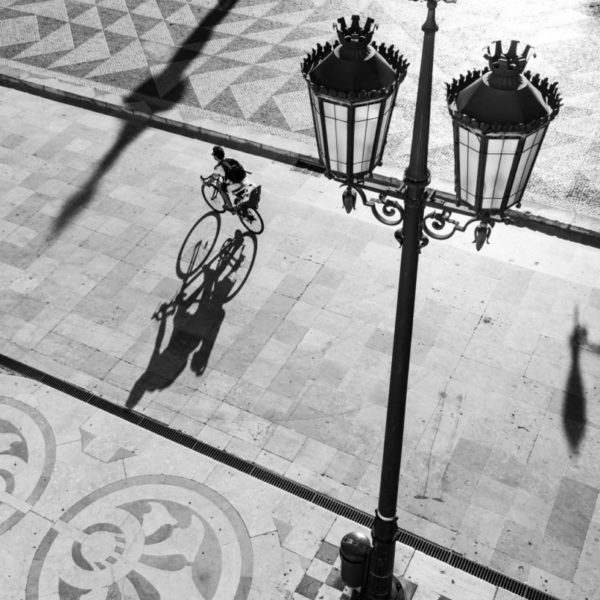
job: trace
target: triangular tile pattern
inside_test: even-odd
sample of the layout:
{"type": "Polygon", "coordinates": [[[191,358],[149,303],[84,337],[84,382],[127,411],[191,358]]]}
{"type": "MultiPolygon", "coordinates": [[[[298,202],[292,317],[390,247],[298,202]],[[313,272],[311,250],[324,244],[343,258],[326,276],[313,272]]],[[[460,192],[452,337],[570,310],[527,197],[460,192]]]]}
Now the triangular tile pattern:
{"type": "Polygon", "coordinates": [[[96,7],[92,7],[83,13],[82,13],[76,18],[71,20],[71,23],[82,25],[94,28],[102,32],[103,27],[96,7]]]}
{"type": "MultiPolygon", "coordinates": [[[[85,85],[105,84],[125,98],[135,91],[147,105],[165,106],[163,100],[178,105],[183,111],[230,123],[239,120],[264,131],[309,142],[313,136],[305,83],[299,72],[301,60],[316,44],[334,40],[332,25],[337,16],[355,13],[358,3],[345,0],[236,0],[226,14],[218,9],[226,3],[213,0],[0,0],[0,58],[8,62],[47,69],[55,76],[67,75],[82,80],[85,85]]],[[[600,37],[594,33],[584,45],[577,39],[568,39],[559,46],[546,44],[543,55],[564,83],[565,104],[558,119],[551,124],[542,154],[566,152],[559,166],[545,178],[565,190],[575,189],[574,176],[581,168],[575,157],[583,151],[594,161],[599,149],[589,147],[589,138],[597,132],[600,100],[592,68],[571,68],[573,51],[591,61],[600,49],[600,37]]],[[[396,163],[405,152],[411,124],[402,119],[402,105],[412,109],[413,93],[405,94],[417,86],[414,74],[403,84],[386,149],[396,163]]],[[[384,23],[401,31],[407,26],[394,3],[370,1],[367,8],[381,27],[385,39],[384,23]]],[[[448,139],[431,138],[431,168],[439,174],[448,139]]],[[[436,131],[447,123],[444,105],[431,115],[436,131]]],[[[407,56],[419,54],[414,41],[407,40],[403,52],[407,56]]],[[[448,60],[437,55],[438,66],[449,68],[448,60]]],[[[459,26],[452,33],[462,49],[459,26]]],[[[584,190],[595,189],[592,181],[584,190]]]]}
{"type": "Polygon", "coordinates": [[[164,21],[159,21],[152,29],[143,34],[140,38],[146,40],[162,44],[165,44],[170,46],[174,46],[173,40],[169,32],[169,28],[167,26],[164,21]]]}
{"type": "Polygon", "coordinates": [[[301,91],[291,92],[273,95],[273,100],[288,123],[289,127],[292,131],[298,131],[310,128],[312,124],[312,117],[308,101],[308,97],[306,89],[301,91]]]}
{"type": "Polygon", "coordinates": [[[4,21],[0,21],[0,46],[4,47],[17,45],[25,43],[34,43],[40,41],[40,35],[37,20],[34,16],[21,16],[4,21]]]}
{"type": "Polygon", "coordinates": [[[241,74],[247,70],[248,66],[243,66],[220,71],[218,79],[213,72],[195,74],[190,76],[189,80],[198,98],[200,104],[203,108],[210,103],[225,90],[227,90],[230,84],[236,80],[241,74]]]}
{"type": "Polygon", "coordinates": [[[197,24],[197,20],[195,16],[188,5],[185,4],[175,12],[169,15],[168,20],[169,22],[176,23],[189,26],[190,27],[195,27],[197,24]]]}
{"type": "Polygon", "coordinates": [[[122,18],[115,22],[107,28],[107,31],[134,38],[137,38],[137,32],[134,25],[130,15],[126,13],[122,18]]]}
{"type": "Polygon", "coordinates": [[[14,6],[11,8],[27,14],[33,14],[39,16],[43,16],[58,20],[65,22],[69,22],[69,17],[66,8],[64,0],[45,0],[47,1],[36,2],[29,4],[14,6]]]}
{"type": "Polygon", "coordinates": [[[126,13],[128,12],[128,7],[124,0],[100,0],[95,3],[99,6],[121,12],[126,13]]]}
{"type": "Polygon", "coordinates": [[[238,105],[246,120],[279,89],[287,80],[288,76],[284,75],[265,79],[254,80],[242,83],[237,83],[230,86],[230,89],[238,105]]]}
{"type": "Polygon", "coordinates": [[[148,64],[140,42],[136,40],[132,42],[118,53],[113,55],[106,61],[89,73],[88,77],[95,77],[101,75],[107,75],[131,70],[139,68],[148,68],[148,64]]]}
{"type": "MultiPolygon", "coordinates": [[[[20,19],[1,40],[29,46],[18,48],[16,59],[77,76],[84,76],[87,81],[108,81],[128,94],[132,86],[131,74],[136,72],[136,82],[145,69],[152,74],[143,90],[157,90],[158,100],[184,88],[191,104],[212,111],[253,121],[253,114],[259,114],[258,122],[267,118],[259,110],[275,92],[283,93],[278,103],[269,103],[276,117],[272,127],[295,130],[287,121],[293,121],[293,116],[282,114],[290,110],[286,95],[297,91],[292,82],[302,57],[295,46],[308,50],[313,46],[319,32],[313,18],[322,3],[309,0],[238,0],[227,13],[217,12],[218,0],[44,0],[37,2],[22,0],[12,3],[15,17],[20,19]],[[178,64],[168,64],[168,58],[177,56],[178,64]],[[43,22],[38,33],[34,26],[43,22]]],[[[318,41],[325,41],[321,33],[318,41]]]]}
{"type": "Polygon", "coordinates": [[[97,35],[89,39],[69,53],[50,65],[50,68],[54,68],[61,67],[99,60],[104,60],[110,58],[110,52],[105,38],[103,33],[99,32],[97,35]]]}
{"type": "Polygon", "coordinates": [[[16,59],[41,56],[55,53],[56,52],[65,52],[73,50],[74,46],[70,28],[68,24],[66,24],[33,44],[16,56],[16,59]]]}

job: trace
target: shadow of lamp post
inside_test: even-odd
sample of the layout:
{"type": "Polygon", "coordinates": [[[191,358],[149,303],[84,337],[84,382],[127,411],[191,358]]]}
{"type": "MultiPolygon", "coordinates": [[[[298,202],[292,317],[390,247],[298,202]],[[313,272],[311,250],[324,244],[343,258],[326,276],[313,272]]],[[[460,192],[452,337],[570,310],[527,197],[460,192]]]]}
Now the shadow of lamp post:
{"type": "Polygon", "coordinates": [[[393,573],[396,542],[399,534],[396,515],[419,252],[431,238],[446,239],[474,223],[477,251],[487,242],[495,222],[510,223],[506,210],[519,205],[549,123],[558,113],[561,102],[556,85],[524,71],[531,47],[527,46],[520,55],[514,40],[505,51],[499,41],[485,56],[490,66],[481,71],[472,71],[447,85],[447,101],[454,128],[455,164],[455,196],[432,189],[427,165],[433,64],[437,0],[428,0],[416,103],[410,159],[402,183],[396,186],[385,185],[371,171],[381,163],[387,134],[398,89],[409,66],[397,50],[371,42],[375,27],[369,17],[363,27],[355,14],[349,27],[341,17],[337,29],[338,42],[318,46],[303,60],[302,73],[307,82],[320,160],[328,177],[340,182],[345,188],[342,197],[344,208],[350,214],[359,197],[379,221],[392,226],[403,225],[394,233],[402,250],[379,497],[372,530],[372,544],[363,534],[348,534],[341,543],[342,577],[347,586],[360,588],[360,599],[404,599],[404,591],[393,573]],[[377,198],[367,199],[365,191],[377,192],[377,198]]]}

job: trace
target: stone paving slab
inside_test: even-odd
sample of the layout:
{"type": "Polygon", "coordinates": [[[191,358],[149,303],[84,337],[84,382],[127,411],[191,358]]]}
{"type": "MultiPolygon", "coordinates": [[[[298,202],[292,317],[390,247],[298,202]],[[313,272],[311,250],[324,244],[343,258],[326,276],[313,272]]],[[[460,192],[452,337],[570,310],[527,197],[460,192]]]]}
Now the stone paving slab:
{"type": "MultiPolygon", "coordinates": [[[[5,83],[16,80],[30,89],[39,89],[179,127],[208,137],[217,135],[250,152],[257,150],[300,158],[315,157],[315,144],[305,86],[299,70],[300,61],[316,44],[333,40],[332,22],[357,11],[372,16],[380,25],[376,39],[398,47],[412,65],[400,92],[387,143],[384,173],[399,174],[408,162],[421,42],[420,28],[424,18],[424,3],[380,1],[312,0],[106,0],[94,3],[77,0],[55,0],[41,4],[14,0],[0,2],[0,77],[5,83]]],[[[463,0],[456,5],[440,5],[433,104],[430,165],[435,187],[452,190],[453,166],[451,129],[444,98],[445,83],[467,70],[484,66],[481,49],[496,39],[518,39],[535,47],[538,56],[530,68],[559,83],[564,102],[559,119],[552,123],[528,187],[526,208],[552,221],[600,232],[599,180],[600,96],[596,85],[595,58],[600,47],[597,4],[563,0],[559,3],[506,1],[499,7],[471,0],[463,0]]]]}
{"type": "MultiPolygon", "coordinates": [[[[34,381],[0,373],[2,476],[5,483],[0,514],[2,600],[88,598],[184,599],[349,600],[352,592],[340,580],[339,540],[350,531],[367,531],[354,523],[177,444],[34,381]]],[[[402,544],[398,544],[396,570],[409,600],[507,600],[508,593],[402,544]]]]}
{"type": "MultiPolygon", "coordinates": [[[[1,352],[168,424],[371,513],[376,505],[399,258],[391,230],[375,223],[366,210],[344,215],[337,185],[299,170],[249,155],[237,154],[264,189],[260,208],[267,227],[258,238],[246,234],[230,254],[239,222],[231,215],[211,215],[200,197],[199,174],[210,171],[210,145],[9,90],[0,90],[3,130],[0,142],[1,229],[1,352]],[[186,298],[196,293],[199,302],[160,317],[156,308],[171,301],[182,288],[176,267],[183,241],[197,221],[200,240],[214,248],[196,279],[183,287],[186,298]]],[[[593,598],[600,585],[597,566],[600,474],[598,470],[600,367],[599,359],[600,265],[598,250],[503,225],[480,254],[474,252],[469,234],[429,246],[422,252],[399,509],[401,527],[563,599],[593,598]]]]}

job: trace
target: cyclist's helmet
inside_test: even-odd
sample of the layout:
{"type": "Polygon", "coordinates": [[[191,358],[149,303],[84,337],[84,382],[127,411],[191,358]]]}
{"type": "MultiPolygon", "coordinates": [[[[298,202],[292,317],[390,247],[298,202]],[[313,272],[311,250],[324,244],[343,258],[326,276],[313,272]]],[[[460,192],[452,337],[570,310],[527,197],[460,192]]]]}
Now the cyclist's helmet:
{"type": "Polygon", "coordinates": [[[220,146],[214,146],[213,149],[212,154],[215,159],[219,160],[223,160],[225,156],[225,154],[224,149],[220,146]]]}

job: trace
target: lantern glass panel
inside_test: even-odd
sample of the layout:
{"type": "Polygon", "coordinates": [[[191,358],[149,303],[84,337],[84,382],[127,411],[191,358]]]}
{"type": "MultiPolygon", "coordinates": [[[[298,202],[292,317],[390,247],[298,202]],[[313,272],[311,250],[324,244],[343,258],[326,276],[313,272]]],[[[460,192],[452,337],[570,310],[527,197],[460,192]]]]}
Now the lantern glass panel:
{"type": "Polygon", "coordinates": [[[323,134],[322,129],[321,114],[319,104],[319,100],[317,96],[311,91],[310,98],[311,96],[311,103],[313,115],[313,119],[315,126],[316,133],[319,152],[321,158],[324,162],[325,155],[323,141],[323,134]]]}
{"type": "Polygon", "coordinates": [[[347,150],[348,106],[323,101],[323,107],[328,150],[331,170],[344,174],[347,172],[347,150]]]}
{"type": "Polygon", "coordinates": [[[523,149],[515,175],[508,202],[509,206],[519,202],[522,195],[543,140],[547,127],[546,126],[528,135],[524,144],[523,149]]]}
{"type": "Polygon", "coordinates": [[[481,205],[481,209],[486,210],[500,210],[506,191],[510,176],[515,154],[516,154],[519,141],[519,138],[488,138],[487,143],[486,160],[481,205]]]}
{"type": "Polygon", "coordinates": [[[387,137],[387,133],[394,103],[396,92],[394,92],[386,100],[382,118],[382,126],[380,130],[375,160],[378,164],[382,158],[383,146],[387,137]]]}
{"type": "Polygon", "coordinates": [[[479,155],[481,142],[480,138],[469,130],[459,126],[459,161],[460,183],[460,196],[464,200],[471,206],[475,206],[476,191],[477,185],[477,178],[479,163],[479,155]]]}
{"type": "Polygon", "coordinates": [[[371,162],[381,107],[382,103],[374,103],[355,107],[354,121],[355,125],[354,134],[353,173],[362,173],[370,170],[371,162]]]}

